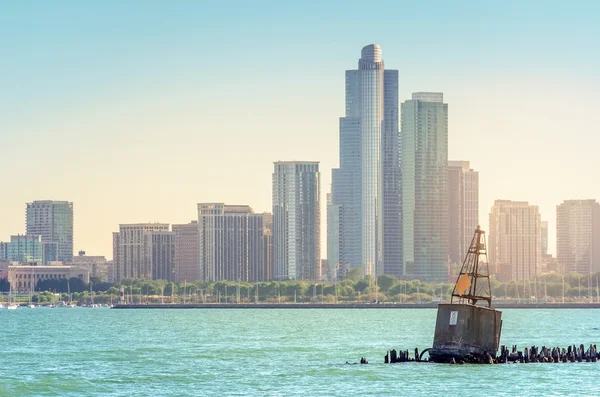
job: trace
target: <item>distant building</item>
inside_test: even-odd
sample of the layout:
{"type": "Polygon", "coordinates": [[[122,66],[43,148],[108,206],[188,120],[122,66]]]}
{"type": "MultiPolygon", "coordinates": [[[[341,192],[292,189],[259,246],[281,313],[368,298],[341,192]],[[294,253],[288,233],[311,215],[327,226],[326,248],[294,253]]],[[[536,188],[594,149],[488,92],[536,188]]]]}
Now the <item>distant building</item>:
{"type": "Polygon", "coordinates": [[[120,258],[120,232],[112,232],[113,252],[113,257],[111,269],[109,271],[109,282],[113,283],[117,283],[124,278],[123,268],[119,266],[120,258]]]}
{"type": "Polygon", "coordinates": [[[351,265],[345,263],[345,244],[349,242],[340,236],[344,235],[344,228],[343,224],[344,220],[343,209],[342,205],[338,204],[333,204],[332,198],[332,194],[327,194],[327,239],[328,279],[331,281],[335,281],[339,279],[339,273],[340,266],[351,265]]]}
{"type": "Polygon", "coordinates": [[[64,279],[77,278],[81,280],[85,283],[89,283],[89,273],[87,269],[79,266],[20,266],[8,266],[8,280],[11,284],[13,289],[17,292],[28,292],[35,288],[39,281],[53,279],[64,279]]]}
{"type": "Polygon", "coordinates": [[[10,263],[8,261],[4,260],[0,260],[0,280],[9,278],[8,277],[8,268],[10,263]]]}
{"type": "Polygon", "coordinates": [[[451,264],[462,264],[468,250],[475,231],[479,223],[479,214],[478,210],[479,202],[479,176],[478,172],[471,169],[468,161],[448,161],[448,189],[449,211],[449,248],[448,253],[451,264]]]}
{"type": "Polygon", "coordinates": [[[44,253],[42,241],[42,237],[38,235],[11,235],[11,241],[9,245],[8,260],[12,262],[17,262],[23,264],[40,265],[44,264],[44,253]]]}
{"type": "Polygon", "coordinates": [[[328,279],[328,271],[329,267],[328,260],[326,259],[321,259],[319,273],[317,279],[320,281],[327,281],[328,279]]]}
{"type": "Polygon", "coordinates": [[[263,214],[256,214],[251,207],[244,205],[226,205],[222,203],[198,203],[198,210],[199,241],[200,247],[199,252],[201,275],[204,281],[220,281],[224,280],[237,281],[263,281],[267,279],[263,249],[265,243],[263,237],[263,214]]]}
{"type": "Polygon", "coordinates": [[[0,261],[8,261],[9,253],[9,242],[0,242],[0,261]]]}
{"type": "Polygon", "coordinates": [[[556,234],[557,240],[557,260],[562,269],[568,273],[590,274],[600,272],[600,204],[594,200],[567,200],[557,206],[556,214],[557,224],[556,234]]]}
{"type": "Polygon", "coordinates": [[[274,162],[273,185],[273,256],[274,278],[278,280],[294,279],[303,280],[316,280],[320,263],[320,179],[319,162],[274,162]]]}
{"type": "Polygon", "coordinates": [[[171,280],[174,256],[174,244],[172,235],[169,229],[169,224],[157,223],[144,223],[140,224],[119,224],[119,233],[113,233],[113,255],[117,253],[118,259],[114,261],[117,268],[117,277],[116,282],[126,279],[153,279],[167,277],[166,279],[171,280]]]}
{"type": "Polygon", "coordinates": [[[85,254],[82,250],[78,255],[73,257],[72,265],[87,269],[91,277],[96,277],[105,282],[109,282],[109,275],[108,262],[105,256],[90,256],[85,254]]]}
{"type": "Polygon", "coordinates": [[[488,256],[491,269],[496,269],[497,276],[502,281],[515,281],[532,280],[539,274],[541,263],[541,221],[538,206],[531,205],[527,202],[522,202],[503,200],[496,200],[489,216],[488,256]]]}
{"type": "Polygon", "coordinates": [[[435,282],[448,281],[448,232],[449,228],[448,179],[447,171],[448,163],[448,105],[444,103],[442,93],[419,92],[412,95],[412,99],[405,101],[402,105],[401,123],[402,211],[402,249],[405,272],[408,276],[435,282]]]}
{"type": "Polygon", "coordinates": [[[109,260],[111,261],[107,261],[107,281],[112,284],[116,283],[116,274],[114,262],[113,260],[109,260]]]}
{"type": "Polygon", "coordinates": [[[273,215],[270,213],[263,213],[263,250],[265,273],[265,280],[273,280],[273,215]]]}
{"type": "Polygon", "coordinates": [[[199,238],[198,221],[193,221],[187,224],[172,225],[172,229],[175,236],[175,282],[193,281],[201,279],[199,253],[199,238]]]}
{"type": "Polygon", "coordinates": [[[364,274],[380,275],[385,273],[396,276],[403,275],[402,258],[400,206],[400,150],[398,126],[398,70],[385,69],[380,45],[371,44],[362,48],[357,69],[345,71],[345,115],[339,119],[340,167],[332,170],[331,198],[328,204],[328,261],[331,266],[330,277],[334,277],[335,270],[341,267],[361,267],[364,274]]]}
{"type": "Polygon", "coordinates": [[[72,262],[73,252],[73,202],[44,200],[27,203],[26,212],[26,235],[41,235],[43,243],[56,243],[56,260],[68,263],[72,262]]]}
{"type": "Polygon", "coordinates": [[[541,221],[541,248],[542,258],[546,257],[548,254],[548,221],[541,221]]]}
{"type": "Polygon", "coordinates": [[[161,280],[174,281],[175,259],[175,236],[173,232],[169,231],[155,230],[146,233],[147,258],[149,259],[152,277],[153,280],[161,280]]]}

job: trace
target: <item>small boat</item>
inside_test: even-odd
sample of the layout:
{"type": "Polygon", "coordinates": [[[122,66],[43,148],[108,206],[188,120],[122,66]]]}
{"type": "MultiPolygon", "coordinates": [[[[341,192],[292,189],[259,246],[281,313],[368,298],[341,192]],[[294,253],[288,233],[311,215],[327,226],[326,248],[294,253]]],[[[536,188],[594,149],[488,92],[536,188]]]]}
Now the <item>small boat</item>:
{"type": "Polygon", "coordinates": [[[7,307],[8,310],[16,310],[18,307],[18,305],[13,303],[14,304],[9,304],[7,307]]]}

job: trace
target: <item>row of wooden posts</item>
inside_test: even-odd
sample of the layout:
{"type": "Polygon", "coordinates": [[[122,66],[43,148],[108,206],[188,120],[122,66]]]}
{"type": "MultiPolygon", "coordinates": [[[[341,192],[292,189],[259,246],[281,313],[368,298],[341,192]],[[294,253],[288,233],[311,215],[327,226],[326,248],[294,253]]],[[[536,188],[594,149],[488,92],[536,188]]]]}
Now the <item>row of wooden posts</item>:
{"type": "MultiPolygon", "coordinates": [[[[491,364],[514,363],[551,363],[596,362],[600,361],[600,354],[595,344],[592,344],[587,348],[582,344],[577,347],[576,345],[568,346],[568,348],[552,347],[541,347],[532,346],[521,351],[514,344],[511,349],[502,345],[498,356],[494,357],[489,353],[485,352],[479,355],[470,355],[460,359],[452,358],[446,363],[457,364],[491,364]]],[[[384,363],[425,362],[429,362],[429,359],[422,360],[420,356],[418,348],[415,348],[412,358],[408,350],[404,350],[396,351],[395,349],[388,351],[384,359],[384,363]]]]}

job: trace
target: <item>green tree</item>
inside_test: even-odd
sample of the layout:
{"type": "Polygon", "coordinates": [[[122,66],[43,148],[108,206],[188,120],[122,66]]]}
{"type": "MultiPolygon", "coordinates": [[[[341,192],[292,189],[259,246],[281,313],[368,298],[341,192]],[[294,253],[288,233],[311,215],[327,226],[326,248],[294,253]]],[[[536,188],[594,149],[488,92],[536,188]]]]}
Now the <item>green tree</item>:
{"type": "Polygon", "coordinates": [[[358,281],[362,279],[363,277],[363,272],[362,268],[358,267],[357,267],[350,269],[346,275],[345,279],[353,280],[354,281],[358,281]]]}
{"type": "Polygon", "coordinates": [[[378,285],[381,291],[386,292],[395,284],[397,280],[394,276],[388,275],[381,275],[377,277],[377,279],[378,285]]]}

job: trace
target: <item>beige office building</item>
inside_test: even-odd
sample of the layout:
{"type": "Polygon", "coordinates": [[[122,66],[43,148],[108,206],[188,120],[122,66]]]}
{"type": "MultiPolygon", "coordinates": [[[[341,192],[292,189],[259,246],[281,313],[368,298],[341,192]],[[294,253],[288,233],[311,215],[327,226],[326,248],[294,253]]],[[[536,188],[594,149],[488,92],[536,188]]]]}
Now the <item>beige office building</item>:
{"type": "Polygon", "coordinates": [[[187,224],[172,225],[172,229],[175,236],[175,282],[193,281],[201,279],[200,274],[199,249],[199,234],[197,221],[193,221],[187,224]]]}
{"type": "Polygon", "coordinates": [[[143,223],[141,224],[121,224],[118,233],[113,233],[113,255],[118,254],[114,259],[117,275],[114,281],[119,282],[124,279],[161,279],[172,280],[175,248],[173,233],[169,231],[169,224],[157,223],[143,223]]]}
{"type": "Polygon", "coordinates": [[[600,204],[593,200],[568,200],[557,206],[556,214],[557,218],[557,257],[560,269],[568,273],[590,274],[600,272],[600,204]]]}
{"type": "Polygon", "coordinates": [[[496,200],[490,214],[489,221],[488,254],[491,270],[495,269],[498,279],[505,281],[518,281],[534,279],[539,273],[541,265],[541,219],[538,207],[527,202],[521,202],[505,200],[496,200]]]}
{"type": "Polygon", "coordinates": [[[219,281],[223,280],[236,281],[263,281],[267,279],[263,249],[264,244],[263,235],[264,231],[263,220],[263,214],[254,213],[253,209],[246,205],[226,205],[222,203],[198,203],[198,211],[200,268],[202,273],[202,279],[206,281],[219,281]]]}

